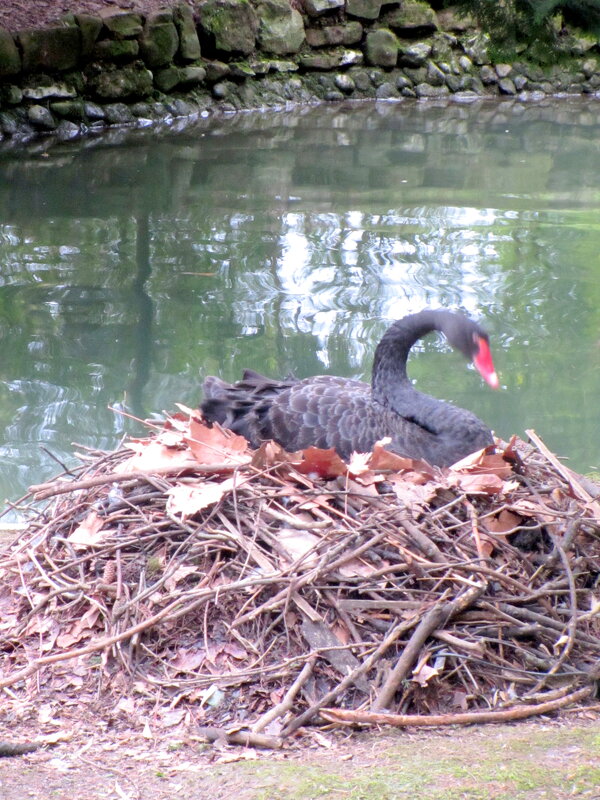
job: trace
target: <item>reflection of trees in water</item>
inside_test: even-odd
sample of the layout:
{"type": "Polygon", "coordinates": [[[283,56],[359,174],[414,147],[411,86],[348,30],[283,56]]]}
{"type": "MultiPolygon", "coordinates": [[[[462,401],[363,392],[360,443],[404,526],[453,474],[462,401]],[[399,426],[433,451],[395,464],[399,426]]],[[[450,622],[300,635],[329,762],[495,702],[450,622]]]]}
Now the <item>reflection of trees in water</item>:
{"type": "Polygon", "coordinates": [[[65,147],[42,160],[36,153],[0,162],[0,259],[0,335],[6,344],[0,364],[0,426],[13,441],[38,438],[68,448],[71,440],[112,445],[120,424],[106,406],[127,399],[136,414],[173,407],[174,400],[195,404],[202,376],[210,371],[234,379],[246,365],[276,376],[325,372],[368,377],[375,344],[390,320],[424,306],[461,307],[484,316],[496,340],[510,349],[510,360],[497,357],[510,393],[491,395],[432,339],[412,359],[410,371],[424,389],[474,407],[503,433],[548,419],[565,442],[578,425],[598,426],[598,413],[589,401],[598,391],[597,356],[591,343],[600,325],[596,254],[600,245],[592,187],[599,182],[593,168],[599,123],[572,129],[573,111],[557,125],[558,109],[528,108],[518,118],[504,105],[470,107],[387,106],[344,110],[334,107],[289,115],[245,115],[218,128],[211,125],[160,141],[136,137],[125,147],[65,147]],[[587,403],[584,422],[574,415],[587,403]]]}

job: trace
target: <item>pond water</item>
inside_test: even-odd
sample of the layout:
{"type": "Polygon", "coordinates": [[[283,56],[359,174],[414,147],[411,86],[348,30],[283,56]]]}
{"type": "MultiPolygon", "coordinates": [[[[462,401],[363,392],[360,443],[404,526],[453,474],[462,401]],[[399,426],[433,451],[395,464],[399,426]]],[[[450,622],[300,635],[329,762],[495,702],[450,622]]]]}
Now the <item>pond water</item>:
{"type": "Polygon", "coordinates": [[[503,389],[495,393],[438,339],[426,340],[411,357],[410,372],[421,389],[472,409],[503,437],[532,428],[576,470],[600,467],[600,102],[559,99],[525,106],[515,102],[439,105],[419,103],[346,105],[241,115],[220,121],[204,120],[178,131],[121,132],[87,142],[48,147],[44,143],[0,154],[0,498],[17,499],[28,486],[61,471],[54,458],[72,464],[73,441],[89,447],[114,448],[124,433],[141,429],[109,407],[125,408],[138,417],[175,409],[176,401],[196,406],[205,373],[232,379],[247,365],[273,376],[331,373],[368,379],[375,344],[391,320],[424,306],[462,308],[480,319],[489,331],[503,389]]]}

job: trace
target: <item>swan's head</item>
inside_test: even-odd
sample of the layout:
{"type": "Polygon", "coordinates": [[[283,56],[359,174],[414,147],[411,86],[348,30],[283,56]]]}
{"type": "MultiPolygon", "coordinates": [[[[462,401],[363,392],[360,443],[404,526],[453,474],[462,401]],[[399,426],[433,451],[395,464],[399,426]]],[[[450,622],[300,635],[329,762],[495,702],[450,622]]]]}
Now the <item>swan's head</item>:
{"type": "Polygon", "coordinates": [[[450,324],[444,327],[444,332],[449,342],[463,353],[467,359],[472,361],[484,380],[493,388],[499,388],[499,380],[495,370],[489,344],[489,336],[483,328],[473,321],[461,315],[454,315],[450,320],[450,324]]]}

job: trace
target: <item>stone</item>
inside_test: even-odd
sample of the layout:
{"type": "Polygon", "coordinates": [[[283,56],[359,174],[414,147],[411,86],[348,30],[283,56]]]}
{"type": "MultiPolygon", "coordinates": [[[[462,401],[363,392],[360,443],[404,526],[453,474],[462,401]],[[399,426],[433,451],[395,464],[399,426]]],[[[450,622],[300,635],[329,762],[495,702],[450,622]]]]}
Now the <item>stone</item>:
{"type": "Polygon", "coordinates": [[[408,67],[404,67],[404,72],[406,76],[410,79],[413,85],[415,85],[419,83],[423,83],[427,81],[427,71],[425,67],[412,68],[408,67]]]}
{"type": "Polygon", "coordinates": [[[48,70],[53,71],[62,71],[74,68],[78,63],[81,52],[81,33],[78,27],[73,26],[69,27],[56,27],[25,30],[17,33],[17,39],[22,55],[22,69],[27,72],[48,70]]]}
{"type": "Polygon", "coordinates": [[[16,44],[11,34],[2,28],[0,28],[0,77],[18,74],[21,70],[21,57],[16,44]]]}
{"type": "Polygon", "coordinates": [[[400,74],[396,80],[396,87],[400,92],[405,88],[412,88],[412,82],[405,74],[400,74]]]}
{"type": "Polygon", "coordinates": [[[365,92],[371,89],[371,81],[369,75],[364,70],[360,70],[353,73],[353,80],[357,89],[362,92],[365,92]]]}
{"type": "Polygon", "coordinates": [[[329,11],[344,7],[345,0],[304,0],[303,7],[306,13],[310,16],[319,16],[329,11]]]}
{"type": "Polygon", "coordinates": [[[305,35],[303,19],[300,13],[290,5],[289,0],[258,0],[256,7],[259,19],[258,40],[259,47],[266,52],[281,55],[298,52],[305,40],[305,35]]]}
{"type": "Polygon", "coordinates": [[[418,98],[438,98],[445,97],[449,94],[449,90],[447,86],[432,86],[426,83],[420,83],[415,88],[415,92],[418,98]]]}
{"type": "Polygon", "coordinates": [[[121,39],[126,38],[138,37],[143,32],[142,17],[136,13],[125,12],[110,15],[103,18],[104,25],[110,33],[121,39]]]}
{"type": "Polygon", "coordinates": [[[397,89],[391,82],[385,82],[376,89],[375,97],[380,100],[398,98],[399,94],[397,89]]]}
{"type": "Polygon", "coordinates": [[[458,11],[457,9],[451,7],[442,9],[437,12],[437,17],[439,28],[445,31],[450,31],[458,33],[463,33],[469,30],[476,29],[477,25],[475,20],[470,14],[458,11]]]}
{"type": "Polygon", "coordinates": [[[16,135],[19,129],[19,126],[17,118],[14,112],[0,111],[0,129],[2,133],[10,137],[16,135]]]}
{"type": "Polygon", "coordinates": [[[517,92],[521,92],[526,86],[528,82],[527,78],[522,75],[517,75],[513,78],[513,82],[517,92]]]}
{"type": "Polygon", "coordinates": [[[22,93],[25,98],[29,100],[63,99],[67,99],[76,97],[77,93],[73,88],[62,82],[54,82],[48,84],[23,88],[22,93]]]}
{"type": "Polygon", "coordinates": [[[133,39],[127,39],[123,40],[117,39],[103,39],[95,44],[92,55],[96,59],[117,62],[134,60],[139,53],[139,44],[137,40],[133,39]]]}
{"type": "Polygon", "coordinates": [[[358,21],[351,21],[341,25],[333,25],[316,28],[308,28],[305,32],[307,43],[312,47],[332,46],[341,45],[351,45],[362,41],[363,27],[358,21]]]}
{"type": "Polygon", "coordinates": [[[490,42],[489,36],[486,34],[479,33],[464,40],[462,44],[465,53],[476,65],[481,65],[489,63],[488,47],[490,42]]]}
{"type": "Polygon", "coordinates": [[[346,94],[350,94],[354,91],[356,87],[354,82],[352,78],[345,73],[340,73],[335,76],[334,81],[336,87],[341,91],[346,94]]]}
{"type": "Polygon", "coordinates": [[[173,65],[171,65],[163,69],[156,70],[154,73],[154,83],[159,90],[166,93],[175,88],[180,82],[181,77],[179,68],[173,65]]]}
{"type": "Polygon", "coordinates": [[[445,76],[445,83],[448,87],[451,92],[458,92],[461,87],[461,79],[457,75],[450,73],[445,76]]]}
{"type": "Polygon", "coordinates": [[[141,64],[136,64],[104,71],[92,77],[89,82],[90,89],[94,92],[97,97],[107,100],[121,100],[146,97],[153,91],[153,74],[141,64]]]}
{"type": "Polygon", "coordinates": [[[497,82],[497,75],[495,69],[488,65],[483,65],[479,72],[479,76],[481,80],[484,85],[489,85],[493,84],[497,82]]]}
{"type": "Polygon", "coordinates": [[[346,12],[353,16],[359,17],[363,19],[374,20],[380,16],[382,0],[346,0],[346,12]]]}
{"type": "Polygon", "coordinates": [[[200,15],[200,23],[205,32],[213,38],[216,49],[225,52],[241,53],[247,55],[254,49],[259,25],[259,21],[255,10],[247,0],[205,0],[198,8],[200,15]]]}
{"type": "Polygon", "coordinates": [[[445,85],[446,81],[445,79],[446,77],[445,73],[433,62],[429,62],[427,66],[427,70],[426,77],[427,82],[433,86],[440,86],[445,85]]]}
{"type": "Polygon", "coordinates": [[[400,6],[389,11],[381,16],[381,23],[401,32],[404,33],[424,35],[438,30],[438,23],[436,15],[433,9],[425,2],[418,0],[404,0],[400,6]]]}
{"type": "Polygon", "coordinates": [[[495,65],[496,76],[501,79],[508,77],[512,71],[512,65],[508,64],[501,63],[495,65]]]}
{"type": "Polygon", "coordinates": [[[186,88],[189,88],[200,84],[206,79],[206,71],[203,67],[193,66],[187,66],[180,68],[180,85],[186,88]]]}
{"type": "Polygon", "coordinates": [[[400,64],[412,67],[419,67],[425,64],[432,51],[432,46],[425,42],[419,42],[400,49],[400,64]]]}
{"type": "Polygon", "coordinates": [[[103,108],[97,104],[93,102],[85,100],[83,105],[85,114],[88,119],[93,121],[96,120],[104,120],[106,116],[103,108]]]}
{"type": "Polygon", "coordinates": [[[98,17],[87,14],[75,14],[74,19],[79,28],[81,35],[81,55],[85,58],[89,57],[92,53],[96,42],[103,26],[103,21],[98,17]]]}
{"type": "Polygon", "coordinates": [[[28,107],[27,112],[28,120],[37,128],[48,131],[53,130],[57,127],[57,122],[53,115],[47,107],[37,104],[35,104],[28,107]]]}
{"type": "Polygon", "coordinates": [[[148,67],[152,69],[170,64],[179,48],[179,38],[175,24],[171,21],[165,22],[160,19],[156,22],[157,15],[147,19],[140,41],[140,55],[148,67]]]}
{"type": "Polygon", "coordinates": [[[230,69],[228,65],[223,62],[216,60],[207,62],[204,65],[206,72],[206,77],[208,81],[213,82],[221,81],[224,78],[230,74],[230,69]]]}
{"type": "Polygon", "coordinates": [[[60,117],[80,122],[84,120],[86,116],[84,106],[84,102],[80,99],[74,100],[64,100],[56,101],[50,104],[50,111],[60,117]]]}
{"type": "Polygon", "coordinates": [[[223,99],[227,97],[233,90],[235,86],[232,82],[228,81],[224,81],[217,83],[213,86],[212,91],[213,96],[217,99],[223,99]]]}
{"type": "Polygon", "coordinates": [[[54,132],[56,137],[61,141],[70,141],[79,137],[82,133],[81,128],[74,122],[63,118],[58,124],[54,132]]]}
{"type": "Polygon", "coordinates": [[[193,12],[187,3],[181,3],[173,9],[173,18],[179,37],[179,55],[183,61],[194,61],[201,57],[201,48],[194,20],[193,12]]]}
{"type": "Polygon", "coordinates": [[[106,105],[104,108],[106,120],[112,124],[129,124],[133,122],[134,117],[129,107],[124,103],[112,103],[106,105]]]}
{"type": "MultiPolygon", "coordinates": [[[[598,72],[598,63],[596,59],[592,58],[584,61],[582,65],[582,71],[586,79],[591,78],[594,74],[598,72]]],[[[0,75],[1,73],[1,66],[0,68],[0,75]]]]}
{"type": "Polygon", "coordinates": [[[250,67],[248,63],[240,62],[231,62],[229,65],[230,69],[230,73],[232,77],[244,79],[250,78],[254,78],[255,74],[254,70],[250,67]]]}
{"type": "Polygon", "coordinates": [[[517,90],[515,84],[510,78],[503,78],[498,81],[498,87],[501,94],[510,95],[517,95],[517,90]]]}
{"type": "Polygon", "coordinates": [[[469,57],[463,55],[458,58],[458,65],[461,70],[465,72],[470,72],[473,67],[473,63],[469,57]]]}
{"type": "Polygon", "coordinates": [[[398,40],[394,33],[390,30],[385,28],[380,28],[367,33],[365,44],[365,53],[368,63],[378,66],[391,68],[396,65],[398,58],[398,40]]]}
{"type": "Polygon", "coordinates": [[[468,104],[480,100],[480,96],[476,92],[469,90],[459,91],[454,94],[452,98],[454,102],[468,104]]]}
{"type": "Polygon", "coordinates": [[[5,84],[0,86],[0,106],[5,105],[17,105],[21,103],[23,98],[23,93],[21,88],[13,84],[5,84]]]}
{"type": "Polygon", "coordinates": [[[299,56],[299,65],[305,69],[310,69],[322,71],[333,70],[345,66],[359,65],[363,59],[362,53],[350,50],[337,49],[333,51],[309,53],[299,56]]]}

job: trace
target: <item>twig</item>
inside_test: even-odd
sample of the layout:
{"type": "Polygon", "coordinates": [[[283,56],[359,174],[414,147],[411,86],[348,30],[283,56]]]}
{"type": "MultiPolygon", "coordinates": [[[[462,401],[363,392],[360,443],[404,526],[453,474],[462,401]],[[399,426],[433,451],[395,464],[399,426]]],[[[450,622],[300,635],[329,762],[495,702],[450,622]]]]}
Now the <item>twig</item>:
{"type": "Polygon", "coordinates": [[[406,677],[410,669],[417,659],[420,650],[427,639],[438,627],[442,626],[450,619],[470,606],[483,592],[487,585],[486,583],[481,583],[467,590],[454,601],[436,604],[423,618],[411,636],[401,655],[376,698],[371,707],[373,711],[378,711],[388,707],[392,700],[400,684],[406,677]]]}
{"type": "Polygon", "coordinates": [[[252,733],[260,733],[271,722],[291,709],[294,700],[299,691],[312,674],[316,660],[316,656],[312,655],[308,660],[280,702],[264,714],[256,721],[252,727],[252,733]]]}
{"type": "Polygon", "coordinates": [[[509,709],[493,711],[477,711],[454,714],[434,715],[405,715],[381,713],[331,708],[322,708],[319,713],[327,722],[343,722],[352,724],[391,725],[395,727],[426,727],[490,723],[498,723],[517,720],[548,713],[581,701],[590,696],[595,688],[591,686],[586,686],[564,697],[538,704],[513,706],[509,709]]]}

